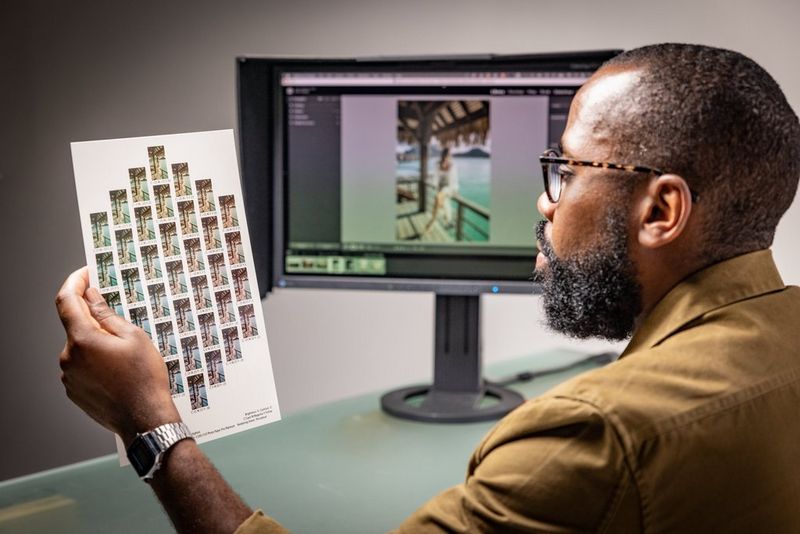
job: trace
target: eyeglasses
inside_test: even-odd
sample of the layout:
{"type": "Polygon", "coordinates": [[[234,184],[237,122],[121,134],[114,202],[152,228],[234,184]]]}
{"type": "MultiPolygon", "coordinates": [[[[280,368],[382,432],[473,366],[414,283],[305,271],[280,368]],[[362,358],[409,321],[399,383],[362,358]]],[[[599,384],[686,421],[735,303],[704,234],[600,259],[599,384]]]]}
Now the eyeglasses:
{"type": "MultiPolygon", "coordinates": [[[[542,167],[545,191],[551,203],[558,203],[561,193],[563,176],[570,173],[564,170],[562,166],[582,166],[653,174],[657,176],[667,173],[657,168],[636,165],[580,160],[565,158],[556,150],[548,148],[539,158],[542,167]]],[[[696,203],[699,197],[695,192],[690,190],[692,201],[696,203]]]]}

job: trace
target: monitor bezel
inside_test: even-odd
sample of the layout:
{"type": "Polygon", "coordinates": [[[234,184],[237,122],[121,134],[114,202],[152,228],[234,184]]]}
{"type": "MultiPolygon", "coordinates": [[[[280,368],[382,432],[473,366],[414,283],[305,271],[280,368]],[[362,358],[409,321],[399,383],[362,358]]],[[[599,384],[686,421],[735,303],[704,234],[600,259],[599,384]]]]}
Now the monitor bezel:
{"type": "Polygon", "coordinates": [[[532,281],[518,281],[479,279],[416,278],[295,275],[285,273],[283,194],[287,177],[284,171],[281,75],[285,72],[340,72],[378,70],[399,71],[483,70],[496,71],[515,69],[530,71],[567,70],[594,71],[604,62],[618,54],[622,50],[600,50],[596,51],[514,55],[475,55],[453,56],[346,58],[237,57],[237,93],[238,131],[244,200],[260,292],[263,297],[275,287],[359,289],[379,290],[424,291],[447,295],[475,295],[483,293],[537,293],[540,287],[532,281]]]}

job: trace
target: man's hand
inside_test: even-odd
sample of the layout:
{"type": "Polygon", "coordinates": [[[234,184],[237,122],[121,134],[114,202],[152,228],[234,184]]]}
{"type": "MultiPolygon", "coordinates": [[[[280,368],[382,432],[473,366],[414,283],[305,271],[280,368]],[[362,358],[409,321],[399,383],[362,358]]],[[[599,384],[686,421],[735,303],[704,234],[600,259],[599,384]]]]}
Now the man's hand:
{"type": "Polygon", "coordinates": [[[88,270],[85,266],[69,276],[56,297],[56,305],[67,335],[66,344],[60,356],[63,383],[68,397],[91,417],[105,427],[120,435],[127,447],[137,432],[150,430],[164,423],[180,421],[180,416],[171,398],[166,367],[151,339],[145,332],[118,315],[109,307],[97,289],[89,288],[88,270]]]}
{"type": "MultiPolygon", "coordinates": [[[[114,313],[97,290],[88,286],[88,271],[86,266],[70,275],[55,298],[58,312],[67,333],[67,341],[60,357],[62,378],[68,397],[100,424],[120,435],[127,447],[137,432],[150,430],[164,423],[180,421],[180,416],[172,400],[165,364],[150,338],[145,332],[114,313]]],[[[232,532],[253,513],[226,482],[192,440],[182,440],[168,451],[161,469],[157,471],[151,485],[179,532],[203,533],[232,532]]]]}

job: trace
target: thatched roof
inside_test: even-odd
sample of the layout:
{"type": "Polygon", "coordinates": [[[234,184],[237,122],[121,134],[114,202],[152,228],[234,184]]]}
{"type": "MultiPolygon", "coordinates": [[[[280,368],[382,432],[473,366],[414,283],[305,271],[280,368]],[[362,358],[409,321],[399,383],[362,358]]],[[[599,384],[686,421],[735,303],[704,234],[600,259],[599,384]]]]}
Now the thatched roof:
{"type": "Polygon", "coordinates": [[[398,139],[402,142],[413,144],[423,142],[427,143],[428,139],[422,139],[425,135],[422,131],[423,127],[427,125],[429,129],[429,135],[436,138],[441,145],[456,144],[460,142],[466,142],[474,144],[481,144],[485,142],[489,128],[489,102],[485,100],[452,100],[448,101],[403,101],[399,102],[398,123],[398,139]]]}

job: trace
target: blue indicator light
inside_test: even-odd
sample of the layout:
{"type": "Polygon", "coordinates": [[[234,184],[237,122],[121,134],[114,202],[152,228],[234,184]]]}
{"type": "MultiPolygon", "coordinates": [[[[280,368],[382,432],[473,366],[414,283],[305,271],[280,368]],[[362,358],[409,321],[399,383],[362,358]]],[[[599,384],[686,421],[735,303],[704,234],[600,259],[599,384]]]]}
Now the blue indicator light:
{"type": "Polygon", "coordinates": [[[497,286],[492,286],[492,292],[494,293],[498,293],[499,291],[499,287],[497,286]]]}

